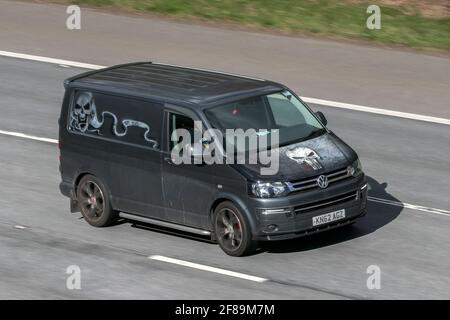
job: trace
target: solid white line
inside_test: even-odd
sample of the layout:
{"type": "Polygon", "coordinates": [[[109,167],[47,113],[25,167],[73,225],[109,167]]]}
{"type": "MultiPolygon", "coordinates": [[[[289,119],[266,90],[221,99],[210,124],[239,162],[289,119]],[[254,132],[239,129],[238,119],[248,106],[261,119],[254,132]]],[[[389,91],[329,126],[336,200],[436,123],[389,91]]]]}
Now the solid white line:
{"type": "Polygon", "coordinates": [[[380,198],[372,197],[369,196],[368,199],[370,201],[388,205],[397,206],[405,208],[424,212],[437,214],[439,215],[450,216],[450,211],[446,210],[427,207],[411,204],[400,202],[388,200],[380,198]]]}
{"type": "Polygon", "coordinates": [[[263,278],[249,275],[241,273],[230,271],[223,269],[208,266],[177,259],[167,257],[158,255],[154,255],[147,257],[150,259],[170,263],[200,270],[216,273],[233,277],[239,278],[256,282],[261,283],[268,281],[268,279],[263,278]]]}
{"type": "Polygon", "coordinates": [[[40,137],[24,134],[23,133],[15,132],[0,130],[0,134],[3,135],[13,136],[16,137],[33,140],[39,141],[52,143],[57,144],[58,142],[58,140],[57,139],[53,139],[40,137]]]}
{"type": "Polygon", "coordinates": [[[305,102],[310,103],[327,106],[364,112],[384,115],[402,118],[429,122],[450,125],[450,119],[441,118],[410,113],[396,111],[378,108],[364,106],[352,104],[314,98],[302,97],[305,102]]]}
{"type": "Polygon", "coordinates": [[[68,66],[89,69],[100,69],[105,67],[97,65],[78,62],[66,60],[51,58],[33,55],[18,53],[4,51],[0,51],[0,56],[10,57],[15,58],[35,61],[61,65],[64,66],[68,66]]]}
{"type": "MultiPolygon", "coordinates": [[[[307,97],[301,97],[305,102],[310,103],[332,107],[340,108],[364,112],[384,115],[429,122],[441,124],[450,125],[450,119],[442,118],[410,113],[403,112],[365,106],[320,99],[307,97]]],[[[63,66],[69,66],[81,68],[99,70],[106,67],[104,66],[84,63],[66,60],[45,57],[33,55],[4,51],[0,51],[0,56],[3,56],[28,60],[57,64],[63,66]]]]}

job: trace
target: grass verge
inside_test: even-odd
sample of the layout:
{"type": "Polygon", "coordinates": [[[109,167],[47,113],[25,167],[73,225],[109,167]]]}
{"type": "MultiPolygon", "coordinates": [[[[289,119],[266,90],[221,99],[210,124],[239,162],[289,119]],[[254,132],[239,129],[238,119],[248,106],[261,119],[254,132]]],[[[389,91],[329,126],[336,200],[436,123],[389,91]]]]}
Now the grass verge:
{"type": "MultiPolygon", "coordinates": [[[[424,16],[411,5],[405,5],[403,0],[396,6],[394,1],[389,5],[380,5],[381,11],[381,30],[369,30],[366,26],[366,21],[370,14],[366,13],[367,6],[378,1],[367,2],[356,0],[333,1],[329,0],[194,0],[72,0],[49,1],[50,2],[69,3],[100,7],[105,7],[130,11],[148,12],[175,17],[190,18],[199,18],[210,21],[235,23],[244,26],[269,29],[289,33],[302,33],[370,40],[382,43],[397,44],[415,48],[436,48],[450,50],[450,16],[447,11],[449,7],[443,7],[443,12],[438,16],[424,16]]],[[[427,0],[432,5],[433,1],[440,2],[440,0],[427,0]]]]}

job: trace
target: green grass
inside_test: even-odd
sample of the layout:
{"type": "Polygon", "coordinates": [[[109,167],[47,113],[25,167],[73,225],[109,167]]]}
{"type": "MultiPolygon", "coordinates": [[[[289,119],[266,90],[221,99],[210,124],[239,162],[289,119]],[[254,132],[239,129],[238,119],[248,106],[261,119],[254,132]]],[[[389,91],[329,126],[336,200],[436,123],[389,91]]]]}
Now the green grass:
{"type": "Polygon", "coordinates": [[[203,0],[78,0],[64,2],[85,5],[116,8],[155,13],[170,16],[187,18],[194,17],[215,21],[230,22],[252,27],[261,27],[291,33],[308,33],[368,40],[385,43],[398,44],[418,48],[430,47],[428,48],[450,49],[450,17],[438,18],[415,15],[406,15],[400,8],[381,6],[381,30],[370,30],[366,28],[366,20],[369,15],[365,12],[368,5],[354,4],[343,1],[319,0],[203,0]]]}

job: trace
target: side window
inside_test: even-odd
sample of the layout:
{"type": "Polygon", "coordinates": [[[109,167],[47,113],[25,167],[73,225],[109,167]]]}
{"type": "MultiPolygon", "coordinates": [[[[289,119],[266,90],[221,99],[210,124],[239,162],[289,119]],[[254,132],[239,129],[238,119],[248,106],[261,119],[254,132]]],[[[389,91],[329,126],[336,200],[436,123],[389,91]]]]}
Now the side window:
{"type": "MultiPolygon", "coordinates": [[[[174,147],[181,142],[182,138],[176,131],[178,129],[183,129],[187,130],[192,138],[190,142],[191,144],[194,136],[194,120],[189,117],[180,114],[174,113],[169,113],[169,135],[168,133],[169,140],[169,144],[170,148],[169,151],[173,150],[174,147]],[[173,141],[172,137],[176,138],[173,141]]],[[[189,143],[189,141],[184,141],[184,143],[189,143]]]]}
{"type": "Polygon", "coordinates": [[[117,140],[121,141],[154,148],[158,148],[160,143],[161,133],[162,106],[155,103],[122,97],[85,91],[76,91],[72,103],[70,110],[68,127],[70,131],[117,140]]]}

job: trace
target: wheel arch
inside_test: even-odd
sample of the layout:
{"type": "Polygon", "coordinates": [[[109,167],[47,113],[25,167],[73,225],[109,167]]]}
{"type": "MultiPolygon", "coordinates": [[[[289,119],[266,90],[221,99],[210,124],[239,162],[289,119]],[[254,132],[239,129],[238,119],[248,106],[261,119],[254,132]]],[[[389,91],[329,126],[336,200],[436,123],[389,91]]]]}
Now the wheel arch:
{"type": "Polygon", "coordinates": [[[102,177],[96,174],[90,170],[84,169],[80,169],[75,175],[73,181],[73,193],[76,198],[76,194],[78,186],[82,178],[86,176],[87,175],[91,175],[93,176],[100,181],[106,190],[108,194],[109,199],[111,200],[111,191],[108,185],[102,177]]]}
{"type": "Polygon", "coordinates": [[[209,207],[209,223],[212,231],[214,229],[213,222],[213,218],[214,212],[218,205],[226,201],[232,202],[241,212],[246,218],[249,224],[252,234],[255,234],[256,230],[256,216],[251,213],[244,201],[232,193],[225,192],[217,195],[211,203],[209,207]]]}
{"type": "Polygon", "coordinates": [[[83,177],[87,175],[91,175],[95,176],[96,175],[89,173],[91,172],[85,171],[84,171],[77,173],[75,176],[73,184],[73,190],[75,195],[76,195],[77,189],[80,182],[83,177]]]}

